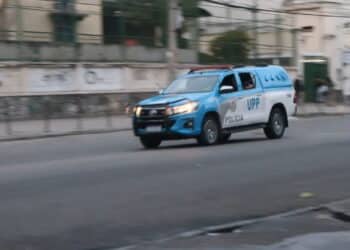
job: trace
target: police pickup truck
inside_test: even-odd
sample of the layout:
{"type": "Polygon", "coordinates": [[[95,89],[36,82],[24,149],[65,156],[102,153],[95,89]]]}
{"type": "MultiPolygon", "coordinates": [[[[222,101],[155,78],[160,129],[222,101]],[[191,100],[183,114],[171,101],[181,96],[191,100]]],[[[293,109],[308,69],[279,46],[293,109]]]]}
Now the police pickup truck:
{"type": "Polygon", "coordinates": [[[211,145],[226,142],[230,137],[232,133],[254,129],[263,129],[267,138],[276,139],[283,137],[285,130],[288,126],[288,117],[294,114],[296,106],[295,92],[287,72],[282,67],[276,66],[211,66],[209,67],[200,67],[191,69],[189,73],[177,79],[157,96],[142,101],[135,106],[133,117],[133,126],[134,134],[139,137],[142,144],[145,148],[157,148],[163,140],[194,138],[202,145],[211,145]]]}

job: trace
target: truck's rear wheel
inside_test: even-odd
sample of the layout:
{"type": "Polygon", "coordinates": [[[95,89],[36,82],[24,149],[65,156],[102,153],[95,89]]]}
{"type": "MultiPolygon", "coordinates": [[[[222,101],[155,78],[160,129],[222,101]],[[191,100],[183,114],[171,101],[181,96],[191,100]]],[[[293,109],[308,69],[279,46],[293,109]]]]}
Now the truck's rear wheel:
{"type": "Polygon", "coordinates": [[[202,131],[200,135],[197,140],[198,140],[198,143],[202,145],[213,145],[218,143],[219,142],[220,132],[220,127],[218,121],[213,116],[209,116],[205,118],[202,127],[202,131]]]}
{"type": "Polygon", "coordinates": [[[264,130],[266,136],[270,139],[277,139],[282,138],[285,132],[286,126],[287,128],[285,113],[279,108],[274,108],[271,113],[269,121],[266,128],[264,130]]]}
{"type": "Polygon", "coordinates": [[[162,139],[160,137],[156,136],[141,136],[140,139],[140,141],[144,148],[149,149],[154,149],[159,147],[162,141],[162,139]]]}

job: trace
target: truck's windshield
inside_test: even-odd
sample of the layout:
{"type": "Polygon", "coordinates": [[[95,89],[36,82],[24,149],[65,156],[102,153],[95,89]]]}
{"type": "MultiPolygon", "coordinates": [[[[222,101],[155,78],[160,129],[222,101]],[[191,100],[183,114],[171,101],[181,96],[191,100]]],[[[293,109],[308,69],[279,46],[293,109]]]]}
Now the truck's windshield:
{"type": "Polygon", "coordinates": [[[204,92],[208,92],[212,91],[216,83],[217,83],[218,77],[217,75],[214,75],[210,76],[201,76],[195,77],[183,78],[176,80],[172,83],[170,85],[164,92],[164,94],[170,94],[187,93],[204,92]]]}

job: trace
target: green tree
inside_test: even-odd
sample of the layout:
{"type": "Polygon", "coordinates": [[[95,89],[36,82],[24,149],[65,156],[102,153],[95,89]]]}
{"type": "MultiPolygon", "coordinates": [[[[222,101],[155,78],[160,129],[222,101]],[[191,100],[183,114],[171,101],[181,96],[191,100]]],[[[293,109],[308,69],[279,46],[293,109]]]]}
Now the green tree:
{"type": "MultiPolygon", "coordinates": [[[[123,37],[136,37],[142,44],[149,45],[153,45],[155,33],[157,29],[161,31],[163,38],[163,44],[166,45],[166,34],[168,26],[168,0],[104,0],[104,11],[108,15],[116,15],[108,13],[117,13],[119,16],[119,26],[123,26],[123,37]]],[[[198,10],[197,5],[199,0],[181,0],[180,3],[182,7],[183,16],[190,18],[191,17],[198,17],[198,10]]]]}
{"type": "Polygon", "coordinates": [[[230,31],[223,34],[214,39],[210,44],[210,50],[216,61],[222,63],[227,63],[238,64],[247,63],[250,49],[250,39],[246,31],[240,30],[233,30],[235,31],[230,31]]]}

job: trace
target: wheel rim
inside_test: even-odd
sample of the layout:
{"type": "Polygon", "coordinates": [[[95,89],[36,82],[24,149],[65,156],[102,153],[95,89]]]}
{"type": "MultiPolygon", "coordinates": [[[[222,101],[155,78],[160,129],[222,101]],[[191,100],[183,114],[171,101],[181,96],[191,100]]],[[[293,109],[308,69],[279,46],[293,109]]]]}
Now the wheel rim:
{"type": "Polygon", "coordinates": [[[210,120],[206,122],[205,127],[205,131],[207,140],[209,144],[213,144],[217,141],[218,137],[218,131],[217,126],[215,122],[211,120],[210,120]]]}
{"type": "Polygon", "coordinates": [[[279,113],[275,113],[273,117],[273,128],[274,132],[278,135],[282,134],[284,129],[284,121],[282,115],[279,113]]]}

